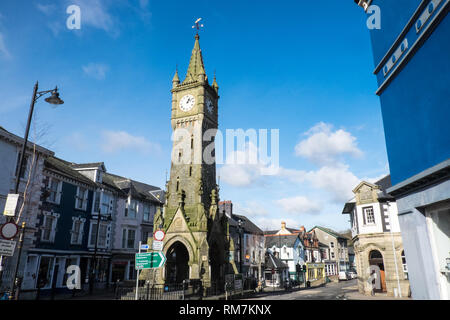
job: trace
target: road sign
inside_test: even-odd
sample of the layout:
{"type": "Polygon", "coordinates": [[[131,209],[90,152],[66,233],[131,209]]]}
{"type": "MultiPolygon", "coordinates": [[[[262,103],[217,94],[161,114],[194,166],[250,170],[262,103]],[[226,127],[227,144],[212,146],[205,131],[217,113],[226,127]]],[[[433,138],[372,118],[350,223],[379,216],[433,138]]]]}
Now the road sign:
{"type": "Polygon", "coordinates": [[[164,239],[165,235],[164,231],[160,230],[157,230],[154,234],[154,239],[158,241],[162,241],[164,239]]]}
{"type": "Polygon", "coordinates": [[[148,244],[144,244],[140,246],[141,250],[148,250],[149,249],[149,245],[148,244]]]}
{"type": "Polygon", "coordinates": [[[15,214],[18,202],[19,196],[19,194],[8,194],[3,215],[8,216],[15,216],[15,214]]]}
{"type": "Polygon", "coordinates": [[[10,240],[16,236],[19,230],[19,228],[16,224],[12,222],[8,222],[0,226],[0,236],[7,240],[10,240]]]}
{"type": "Polygon", "coordinates": [[[1,240],[0,238],[0,256],[13,256],[15,247],[16,245],[16,241],[1,240]]]}
{"type": "Polygon", "coordinates": [[[144,269],[159,268],[163,266],[166,260],[166,258],[163,252],[159,251],[158,252],[144,253],[136,253],[135,268],[138,270],[144,269]]]}
{"type": "Polygon", "coordinates": [[[159,251],[161,251],[163,248],[163,241],[153,240],[152,245],[152,250],[159,251]]]}

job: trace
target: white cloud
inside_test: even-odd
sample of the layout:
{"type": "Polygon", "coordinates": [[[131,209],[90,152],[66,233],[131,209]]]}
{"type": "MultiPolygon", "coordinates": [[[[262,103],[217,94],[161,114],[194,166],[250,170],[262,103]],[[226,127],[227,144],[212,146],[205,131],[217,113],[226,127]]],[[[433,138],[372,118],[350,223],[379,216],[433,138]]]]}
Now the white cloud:
{"type": "Polygon", "coordinates": [[[220,168],[219,173],[222,180],[231,185],[241,187],[253,184],[268,172],[270,172],[270,166],[261,162],[259,157],[258,148],[251,142],[244,145],[244,150],[235,150],[227,155],[225,164],[220,168]]]}
{"type": "Polygon", "coordinates": [[[36,8],[40,11],[46,15],[49,15],[54,12],[55,8],[56,8],[55,5],[49,4],[45,5],[47,4],[36,3],[36,8]]]}
{"type": "Polygon", "coordinates": [[[103,30],[114,36],[118,36],[119,32],[117,27],[117,23],[108,11],[105,5],[105,2],[100,0],[71,0],[67,3],[78,5],[81,10],[81,28],[83,29],[84,26],[90,26],[99,29],[103,30]]]}
{"type": "Polygon", "coordinates": [[[341,129],[332,132],[332,125],[320,122],[305,133],[308,137],[308,138],[299,142],[295,147],[295,154],[298,156],[304,157],[315,163],[322,165],[330,165],[336,161],[339,156],[346,154],[356,157],[361,157],[363,154],[356,144],[356,138],[346,131],[341,129]]]}
{"type": "Polygon", "coordinates": [[[268,210],[267,209],[262,203],[255,201],[246,201],[245,204],[238,203],[234,203],[233,206],[233,213],[240,215],[243,215],[249,217],[265,216],[269,214],[268,210]]]}
{"type": "Polygon", "coordinates": [[[306,171],[280,168],[279,176],[293,182],[300,184],[308,181],[314,188],[323,190],[331,194],[333,201],[341,202],[346,201],[353,197],[352,189],[362,180],[349,171],[349,166],[341,163],[338,163],[333,166],[323,166],[318,170],[306,171]]]}
{"type": "Polygon", "coordinates": [[[104,64],[98,63],[89,63],[89,64],[85,66],[81,66],[85,74],[89,76],[98,80],[104,80],[109,69],[109,66],[104,64]]]}
{"type": "Polygon", "coordinates": [[[252,218],[252,222],[256,224],[260,229],[264,231],[273,230],[279,230],[281,227],[281,222],[285,222],[286,223],[286,227],[289,228],[299,229],[301,226],[300,222],[298,220],[290,218],[274,218],[262,217],[258,217],[253,219],[252,218]]]}
{"type": "Polygon", "coordinates": [[[102,147],[103,151],[109,153],[113,153],[126,150],[132,150],[136,151],[140,153],[146,154],[150,152],[160,152],[161,148],[159,144],[150,142],[144,137],[138,136],[134,136],[124,131],[103,131],[102,134],[103,141],[102,142],[102,147]]]}
{"type": "Polygon", "coordinates": [[[280,199],[275,202],[283,208],[285,212],[290,213],[296,214],[311,213],[316,213],[320,212],[322,208],[321,205],[303,196],[295,196],[297,197],[286,198],[280,199]]]}

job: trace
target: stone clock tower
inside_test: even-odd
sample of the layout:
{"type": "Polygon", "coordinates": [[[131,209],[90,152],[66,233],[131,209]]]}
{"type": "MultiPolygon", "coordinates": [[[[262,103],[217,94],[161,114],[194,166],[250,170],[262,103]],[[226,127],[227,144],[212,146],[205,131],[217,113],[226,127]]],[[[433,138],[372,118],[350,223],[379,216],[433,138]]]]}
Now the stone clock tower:
{"type": "Polygon", "coordinates": [[[197,33],[185,79],[181,83],[177,71],[172,81],[172,96],[171,123],[173,131],[173,145],[169,180],[166,184],[166,198],[163,210],[156,213],[154,220],[154,230],[161,229],[166,232],[163,248],[167,261],[164,267],[148,272],[150,282],[156,284],[178,284],[189,279],[193,283],[201,283],[203,287],[222,285],[228,266],[228,223],[226,217],[218,213],[218,187],[216,183],[216,166],[214,156],[214,138],[218,125],[218,86],[215,78],[210,85],[204,67],[202,53],[199,42],[199,36],[197,33]]]}

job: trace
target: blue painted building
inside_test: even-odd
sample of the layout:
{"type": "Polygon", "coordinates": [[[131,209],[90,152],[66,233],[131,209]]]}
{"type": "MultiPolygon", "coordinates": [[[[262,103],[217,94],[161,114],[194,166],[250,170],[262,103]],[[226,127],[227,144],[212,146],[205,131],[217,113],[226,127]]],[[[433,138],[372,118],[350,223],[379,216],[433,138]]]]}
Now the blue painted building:
{"type": "Polygon", "coordinates": [[[37,220],[33,247],[27,251],[26,264],[22,286],[22,298],[34,297],[38,288],[41,295],[52,293],[69,292],[66,285],[68,275],[67,268],[72,265],[80,267],[81,276],[81,288],[87,290],[89,275],[96,265],[96,287],[106,283],[109,276],[111,260],[111,241],[113,225],[113,217],[112,212],[104,212],[100,217],[100,227],[97,228],[99,205],[93,198],[107,188],[111,192],[116,191],[92,180],[76,170],[73,164],[54,157],[49,157],[44,163],[42,192],[41,199],[42,203],[37,213],[37,220]],[[94,265],[94,255],[96,261],[94,265]],[[99,234],[97,238],[97,229],[99,234]]]}
{"type": "Polygon", "coordinates": [[[372,44],[375,69],[378,85],[376,93],[380,98],[392,185],[387,191],[396,198],[399,212],[399,219],[408,268],[412,297],[416,299],[449,299],[450,295],[450,138],[450,20],[448,16],[450,0],[355,0],[367,13],[372,44]]]}

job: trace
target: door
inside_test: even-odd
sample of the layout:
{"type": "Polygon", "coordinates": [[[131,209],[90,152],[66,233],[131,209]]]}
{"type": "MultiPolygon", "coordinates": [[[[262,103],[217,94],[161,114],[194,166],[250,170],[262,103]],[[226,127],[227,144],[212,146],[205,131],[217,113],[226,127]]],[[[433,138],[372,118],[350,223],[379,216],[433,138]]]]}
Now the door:
{"type": "Polygon", "coordinates": [[[38,256],[34,255],[29,255],[27,258],[26,270],[24,276],[23,282],[22,285],[22,289],[26,290],[29,289],[34,289],[36,284],[37,278],[37,276],[38,256]]]}

